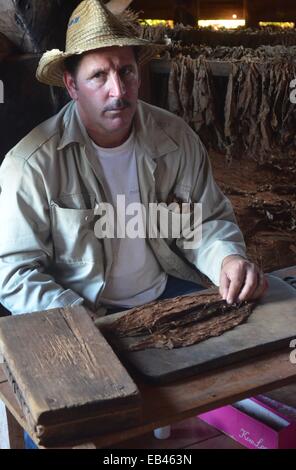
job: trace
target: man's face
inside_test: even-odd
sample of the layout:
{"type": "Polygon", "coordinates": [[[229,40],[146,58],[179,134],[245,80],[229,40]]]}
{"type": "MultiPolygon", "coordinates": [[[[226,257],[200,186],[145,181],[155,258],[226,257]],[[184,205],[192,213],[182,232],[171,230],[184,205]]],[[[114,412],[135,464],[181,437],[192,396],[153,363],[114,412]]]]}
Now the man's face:
{"type": "Polygon", "coordinates": [[[139,73],[133,49],[129,47],[108,47],[87,53],[83,56],[74,79],[67,71],[64,76],[65,84],[72,98],[76,100],[80,116],[90,136],[98,145],[110,147],[120,145],[128,136],[135,113],[140,83],[139,73]]]}

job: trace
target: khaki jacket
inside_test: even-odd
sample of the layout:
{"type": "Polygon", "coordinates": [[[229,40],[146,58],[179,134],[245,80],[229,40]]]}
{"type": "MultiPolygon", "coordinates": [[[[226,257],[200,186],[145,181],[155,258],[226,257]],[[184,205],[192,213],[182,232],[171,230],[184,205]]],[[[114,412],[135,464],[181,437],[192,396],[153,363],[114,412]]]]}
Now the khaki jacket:
{"type": "MultiPolygon", "coordinates": [[[[100,296],[112,264],[112,248],[110,239],[99,240],[94,233],[95,216],[94,209],[97,203],[107,201],[103,185],[98,161],[88,136],[81,122],[74,102],[70,102],[56,115],[35,128],[6,155],[0,170],[0,209],[1,219],[0,242],[0,302],[14,314],[79,304],[83,302],[96,313],[100,306],[100,296]]],[[[166,202],[172,194],[183,202],[200,202],[203,210],[202,243],[197,249],[184,249],[180,238],[176,243],[164,238],[152,238],[147,240],[164,271],[179,278],[201,282],[199,271],[203,273],[218,285],[222,259],[231,254],[245,255],[245,247],[242,235],[236,224],[231,204],[215,184],[206,152],[198,137],[183,120],[166,111],[139,101],[135,119],[136,151],[141,202],[146,205],[152,202],[166,202]]]]}

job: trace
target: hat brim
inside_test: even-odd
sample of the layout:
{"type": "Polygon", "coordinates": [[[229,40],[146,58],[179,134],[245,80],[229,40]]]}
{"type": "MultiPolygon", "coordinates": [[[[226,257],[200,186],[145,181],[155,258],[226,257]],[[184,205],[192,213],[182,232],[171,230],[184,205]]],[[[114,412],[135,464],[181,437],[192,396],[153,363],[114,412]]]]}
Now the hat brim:
{"type": "Polygon", "coordinates": [[[42,83],[53,86],[64,87],[63,75],[65,70],[64,63],[65,59],[75,55],[81,55],[81,54],[102,48],[115,46],[124,47],[128,46],[132,47],[136,47],[139,49],[138,58],[138,62],[140,66],[146,63],[167,47],[167,44],[162,44],[152,43],[144,39],[130,38],[119,38],[113,39],[111,44],[109,38],[106,42],[100,40],[99,44],[95,41],[90,41],[86,49],[68,52],[63,52],[57,49],[54,49],[43,54],[40,60],[36,73],[36,78],[42,83]]]}

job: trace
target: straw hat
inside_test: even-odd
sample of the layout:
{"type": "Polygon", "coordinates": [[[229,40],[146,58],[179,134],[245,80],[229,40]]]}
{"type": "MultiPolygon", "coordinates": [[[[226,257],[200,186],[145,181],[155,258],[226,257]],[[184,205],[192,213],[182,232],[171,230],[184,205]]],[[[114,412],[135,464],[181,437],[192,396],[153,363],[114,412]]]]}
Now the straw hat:
{"type": "Polygon", "coordinates": [[[126,20],[122,21],[108,10],[105,5],[98,0],[84,0],[78,6],[71,15],[68,25],[66,40],[66,52],[55,49],[45,52],[40,60],[36,74],[37,79],[45,84],[64,87],[63,79],[64,65],[64,60],[70,56],[77,55],[99,48],[115,46],[139,46],[139,52],[138,57],[140,65],[151,59],[165,44],[156,44],[137,37],[134,26],[126,20]]]}

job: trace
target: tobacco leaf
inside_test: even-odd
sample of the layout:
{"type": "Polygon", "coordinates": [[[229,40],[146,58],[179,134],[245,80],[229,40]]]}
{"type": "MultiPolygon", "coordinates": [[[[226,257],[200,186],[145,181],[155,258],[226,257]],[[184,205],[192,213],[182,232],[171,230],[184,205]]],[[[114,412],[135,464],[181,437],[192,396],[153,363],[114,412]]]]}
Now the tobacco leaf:
{"type": "Polygon", "coordinates": [[[244,305],[239,308],[235,308],[219,315],[220,312],[216,313],[212,318],[204,319],[188,326],[182,327],[177,326],[169,329],[165,332],[160,331],[147,336],[135,343],[130,345],[128,348],[129,351],[137,351],[150,348],[154,348],[171,349],[193,345],[212,337],[218,336],[246,321],[251,313],[251,309],[250,305],[244,305]]]}
{"type": "Polygon", "coordinates": [[[274,46],[261,46],[256,49],[241,46],[231,47],[221,46],[213,47],[196,44],[186,44],[180,42],[173,42],[170,48],[171,68],[169,83],[168,106],[169,110],[181,116],[199,135],[206,146],[226,154],[226,161],[230,164],[233,158],[238,159],[244,156],[253,159],[261,165],[289,158],[295,161],[296,151],[295,126],[296,116],[296,105],[290,101],[290,82],[296,75],[296,66],[295,61],[296,47],[274,46]],[[212,74],[210,65],[211,61],[230,64],[230,69],[224,106],[224,120],[222,115],[223,99],[218,93],[219,87],[212,74]]]}
{"type": "Polygon", "coordinates": [[[172,349],[192,345],[211,337],[220,335],[247,320],[252,311],[253,304],[245,302],[238,305],[228,305],[217,292],[211,293],[207,292],[193,295],[181,296],[148,304],[132,309],[125,315],[108,325],[108,332],[112,341],[116,342],[116,338],[124,338],[124,348],[130,351],[136,351],[149,348],[157,348],[172,349]]]}

